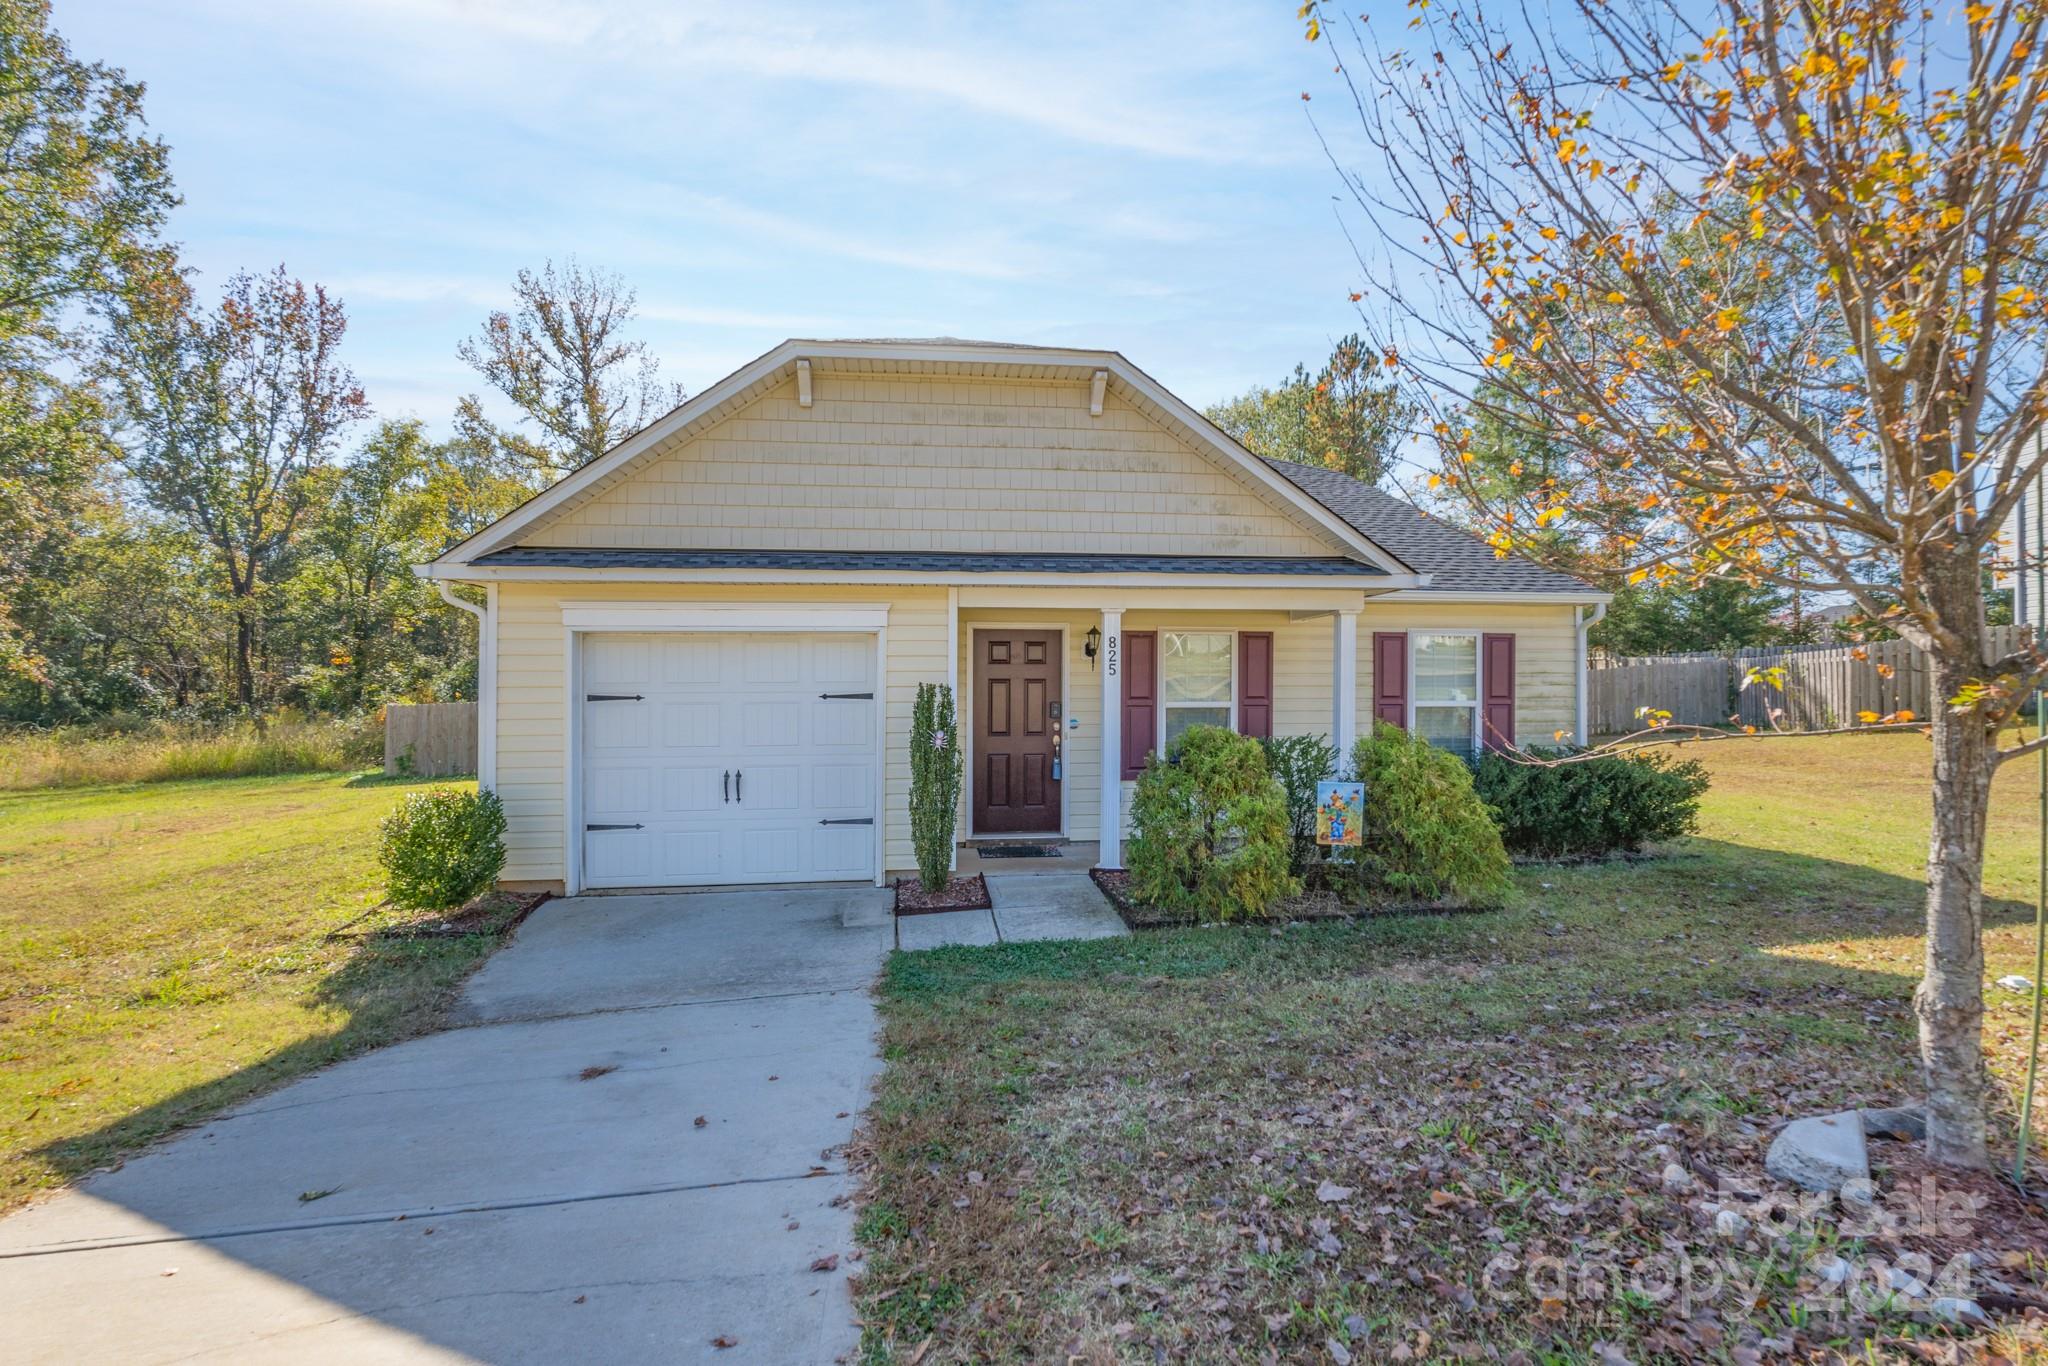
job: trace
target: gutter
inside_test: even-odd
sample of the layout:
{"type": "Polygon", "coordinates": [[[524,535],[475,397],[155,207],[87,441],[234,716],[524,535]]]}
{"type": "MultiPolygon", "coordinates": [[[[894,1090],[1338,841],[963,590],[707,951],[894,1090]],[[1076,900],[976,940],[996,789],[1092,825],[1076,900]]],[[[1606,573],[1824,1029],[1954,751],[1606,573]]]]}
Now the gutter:
{"type": "Polygon", "coordinates": [[[479,790],[495,792],[495,763],[497,698],[496,689],[497,639],[496,584],[484,585],[486,602],[482,607],[455,596],[448,581],[435,579],[434,583],[441,598],[448,604],[476,617],[479,625],[479,647],[477,693],[478,712],[477,759],[479,790]]]}
{"type": "Polygon", "coordinates": [[[1590,616],[1585,615],[1582,609],[1576,610],[1575,655],[1577,676],[1576,697],[1576,743],[1582,747],[1590,743],[1587,731],[1588,635],[1590,629],[1604,618],[1609,608],[1604,600],[1594,605],[1590,616]]]}

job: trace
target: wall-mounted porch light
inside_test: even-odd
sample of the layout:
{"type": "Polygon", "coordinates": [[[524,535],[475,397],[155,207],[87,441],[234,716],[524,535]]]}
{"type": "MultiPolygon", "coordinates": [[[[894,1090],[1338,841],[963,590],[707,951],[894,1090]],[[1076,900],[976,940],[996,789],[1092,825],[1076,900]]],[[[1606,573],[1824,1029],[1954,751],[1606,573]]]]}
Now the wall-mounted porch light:
{"type": "Polygon", "coordinates": [[[1084,655],[1090,662],[1091,672],[1094,668],[1101,640],[1101,633],[1098,627],[1091,626],[1086,633],[1084,639],[1084,655]]]}

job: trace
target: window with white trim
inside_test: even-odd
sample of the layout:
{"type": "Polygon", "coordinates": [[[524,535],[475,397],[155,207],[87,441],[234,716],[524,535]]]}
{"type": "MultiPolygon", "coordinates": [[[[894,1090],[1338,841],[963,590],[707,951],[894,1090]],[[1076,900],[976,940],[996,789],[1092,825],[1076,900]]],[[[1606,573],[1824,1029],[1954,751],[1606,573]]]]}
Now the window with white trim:
{"type": "Polygon", "coordinates": [[[1212,725],[1230,729],[1234,724],[1234,633],[1227,631],[1165,631],[1160,634],[1161,700],[1162,729],[1161,754],[1169,751],[1175,739],[1192,725],[1212,725]]]}
{"type": "Polygon", "coordinates": [[[1437,746],[1469,757],[1477,750],[1480,707],[1480,643],[1477,634],[1416,632],[1411,639],[1413,733],[1437,746]]]}

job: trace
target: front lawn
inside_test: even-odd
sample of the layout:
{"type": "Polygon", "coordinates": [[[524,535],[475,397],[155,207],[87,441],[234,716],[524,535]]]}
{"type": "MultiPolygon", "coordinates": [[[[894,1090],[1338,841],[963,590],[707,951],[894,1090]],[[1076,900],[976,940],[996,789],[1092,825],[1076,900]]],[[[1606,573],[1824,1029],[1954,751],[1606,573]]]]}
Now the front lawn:
{"type": "Polygon", "coordinates": [[[374,937],[393,917],[375,909],[383,894],[375,858],[376,824],[408,788],[382,779],[319,775],[0,794],[0,1209],[115,1160],[168,1130],[206,1117],[254,1092],[354,1052],[416,1032],[431,1022],[456,985],[497,941],[486,934],[416,941],[374,937]]]}
{"type": "MultiPolygon", "coordinates": [[[[1989,1251],[1988,1267],[2020,1299],[2042,1297],[2048,1225],[1990,1186],[1935,1177],[1939,1218],[1918,1218],[1899,1201],[1925,1192],[1911,1149],[1874,1143],[1885,1200],[1860,1224],[1841,1208],[1794,1210],[1789,1239],[1761,1235],[1764,1155],[1777,1120],[1916,1095],[1911,991],[1918,974],[1920,866],[1926,843],[1925,741],[1889,735],[1698,748],[1716,775],[1699,835],[1656,861],[1519,870],[1515,905],[1497,914],[1148,934],[1133,939],[896,954],[883,984],[885,1070],[863,1134],[868,1183],[861,1309],[871,1359],[1394,1360],[1522,1355],[1522,1360],[1717,1358],[1873,1349],[1936,1330],[1889,1295],[1895,1265],[1933,1276],[1958,1250],[1989,1251]],[[1855,1293],[1829,1296],[1811,1268],[1841,1255],[1855,1293]]],[[[1986,884],[1999,897],[2030,898],[2034,877],[2033,764],[2002,775],[1986,884]]],[[[1989,1031],[2000,1081],[2010,1086],[2024,1060],[2025,998],[1994,990],[1989,1031]]],[[[2030,912],[2009,902],[1993,912],[1990,976],[2031,971],[2030,912]]],[[[2040,1351],[2038,1329],[2013,1316],[1972,1343],[2014,1355],[2040,1351]]]]}

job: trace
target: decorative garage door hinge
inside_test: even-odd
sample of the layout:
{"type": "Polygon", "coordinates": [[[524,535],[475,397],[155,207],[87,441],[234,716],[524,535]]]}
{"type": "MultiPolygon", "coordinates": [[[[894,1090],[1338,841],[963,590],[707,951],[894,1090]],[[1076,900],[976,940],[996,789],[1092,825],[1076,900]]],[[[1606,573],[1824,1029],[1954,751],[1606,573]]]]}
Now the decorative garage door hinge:
{"type": "Polygon", "coordinates": [[[821,819],[818,824],[822,825],[873,825],[873,817],[855,818],[821,819]]]}
{"type": "Polygon", "coordinates": [[[588,694],[586,700],[592,702],[625,701],[634,701],[645,700],[641,695],[599,694],[588,694]]]}
{"type": "Polygon", "coordinates": [[[850,692],[846,693],[819,693],[820,700],[872,700],[875,695],[871,692],[850,692]]]}
{"type": "Polygon", "coordinates": [[[586,824],[586,831],[640,830],[644,828],[642,824],[635,823],[631,824],[586,824]]]}

